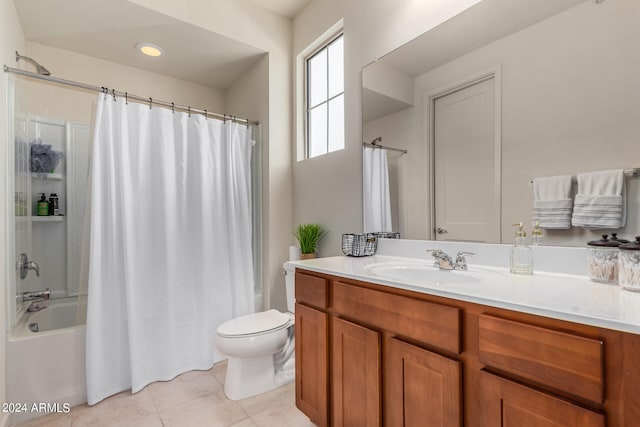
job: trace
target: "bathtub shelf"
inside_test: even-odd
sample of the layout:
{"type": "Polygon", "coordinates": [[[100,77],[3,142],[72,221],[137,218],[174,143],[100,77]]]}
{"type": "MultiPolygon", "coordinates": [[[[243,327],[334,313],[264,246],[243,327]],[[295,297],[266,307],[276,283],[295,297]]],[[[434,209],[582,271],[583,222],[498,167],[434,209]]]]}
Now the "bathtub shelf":
{"type": "Polygon", "coordinates": [[[62,173],[38,173],[32,172],[31,175],[32,179],[51,180],[63,180],[64,176],[62,173]]]}
{"type": "Polygon", "coordinates": [[[35,222],[61,222],[64,220],[64,216],[32,216],[32,221],[35,222]]]}

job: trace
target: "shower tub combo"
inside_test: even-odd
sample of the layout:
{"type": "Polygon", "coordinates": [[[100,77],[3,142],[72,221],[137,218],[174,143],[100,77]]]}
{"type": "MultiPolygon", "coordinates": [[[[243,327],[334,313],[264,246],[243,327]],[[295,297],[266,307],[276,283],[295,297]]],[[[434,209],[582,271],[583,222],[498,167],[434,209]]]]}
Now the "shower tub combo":
{"type": "MultiPolygon", "coordinates": [[[[78,300],[76,296],[43,302],[48,308],[31,313],[25,311],[10,332],[7,344],[7,380],[9,385],[7,393],[7,405],[12,405],[10,422],[14,423],[45,414],[45,412],[66,410],[71,406],[86,403],[85,345],[86,341],[85,334],[86,326],[79,321],[78,300]],[[32,411],[33,407],[40,410],[32,411]]],[[[82,302],[84,308],[86,313],[86,302],[82,302]]]]}

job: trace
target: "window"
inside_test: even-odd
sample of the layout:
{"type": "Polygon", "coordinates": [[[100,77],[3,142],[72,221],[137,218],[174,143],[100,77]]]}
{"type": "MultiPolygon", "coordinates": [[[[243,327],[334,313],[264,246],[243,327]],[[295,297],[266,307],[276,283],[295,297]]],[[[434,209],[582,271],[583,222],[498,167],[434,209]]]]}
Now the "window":
{"type": "Polygon", "coordinates": [[[306,107],[306,157],[310,158],[324,154],[344,148],[344,74],[343,35],[341,34],[305,59],[306,77],[305,103],[306,107]]]}

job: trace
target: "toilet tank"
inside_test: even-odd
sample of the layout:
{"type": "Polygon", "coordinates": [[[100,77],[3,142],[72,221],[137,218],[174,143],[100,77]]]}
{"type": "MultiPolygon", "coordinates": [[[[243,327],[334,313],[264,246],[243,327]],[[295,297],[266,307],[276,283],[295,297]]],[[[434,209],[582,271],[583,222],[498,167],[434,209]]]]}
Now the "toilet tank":
{"type": "Polygon", "coordinates": [[[283,264],[283,268],[285,280],[285,285],[287,305],[287,310],[292,313],[294,313],[295,299],[295,267],[286,263],[283,264]]]}

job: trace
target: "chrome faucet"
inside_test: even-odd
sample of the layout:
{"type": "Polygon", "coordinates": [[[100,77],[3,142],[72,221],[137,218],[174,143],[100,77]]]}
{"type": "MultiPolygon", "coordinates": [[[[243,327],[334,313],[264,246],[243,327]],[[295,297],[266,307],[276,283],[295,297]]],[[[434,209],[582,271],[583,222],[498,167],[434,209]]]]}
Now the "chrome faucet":
{"type": "Polygon", "coordinates": [[[28,291],[17,294],[17,298],[22,297],[22,301],[46,300],[50,298],[51,293],[49,287],[44,290],[36,291],[28,291]]]}
{"type": "Polygon", "coordinates": [[[436,249],[434,250],[427,250],[427,252],[431,252],[434,259],[434,266],[439,268],[441,270],[455,270],[455,264],[453,260],[450,256],[440,249],[436,249]]]}
{"type": "Polygon", "coordinates": [[[440,249],[436,249],[432,250],[427,250],[427,252],[431,252],[435,260],[433,265],[441,270],[467,270],[466,255],[475,255],[474,253],[463,251],[458,251],[456,257],[455,262],[450,256],[440,249]]]}

